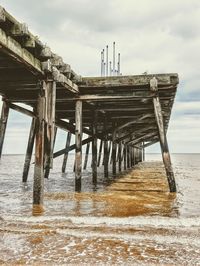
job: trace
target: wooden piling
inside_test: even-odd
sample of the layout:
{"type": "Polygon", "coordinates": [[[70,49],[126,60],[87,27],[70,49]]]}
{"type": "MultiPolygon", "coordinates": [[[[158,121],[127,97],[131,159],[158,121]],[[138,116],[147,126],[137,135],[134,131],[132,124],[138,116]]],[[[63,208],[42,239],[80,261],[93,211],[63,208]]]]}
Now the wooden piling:
{"type": "Polygon", "coordinates": [[[176,192],[176,185],[173,171],[171,161],[169,150],[168,146],[167,139],[164,126],[163,121],[162,111],[160,101],[158,96],[154,97],[153,98],[153,102],[155,115],[159,133],[159,136],[161,149],[163,161],[165,168],[167,176],[170,192],[176,192]]]}
{"type": "Polygon", "coordinates": [[[43,204],[44,184],[44,146],[45,126],[45,97],[43,88],[42,87],[38,97],[37,106],[37,114],[36,123],[35,144],[35,161],[34,172],[33,193],[33,204],[37,205],[41,205],[43,204]]]}
{"type": "Polygon", "coordinates": [[[78,100],[76,101],[75,112],[75,143],[76,147],[75,152],[75,191],[80,192],[81,190],[81,186],[82,168],[82,101],[78,100]]]}
{"type": "Polygon", "coordinates": [[[85,156],[84,165],[83,169],[85,170],[87,168],[87,164],[89,155],[90,143],[91,142],[87,143],[85,156]]]}
{"type": "MultiPolygon", "coordinates": [[[[50,173],[50,167],[46,167],[44,174],[44,178],[48,178],[50,173]]],[[[57,127],[55,127],[54,132],[54,136],[53,145],[52,149],[54,150],[56,139],[57,131],[57,127]]]]}
{"type": "Polygon", "coordinates": [[[121,140],[118,147],[118,162],[119,172],[121,172],[122,164],[122,153],[121,155],[122,151],[122,145],[121,140]]]}
{"type": "Polygon", "coordinates": [[[128,169],[127,168],[127,147],[124,143],[123,155],[124,161],[124,170],[128,169]]]}
{"type": "Polygon", "coordinates": [[[127,157],[127,168],[130,168],[130,149],[128,144],[127,146],[127,155],[126,153],[127,157]]]}
{"type": "Polygon", "coordinates": [[[112,140],[109,141],[108,155],[108,159],[110,164],[112,163],[112,140]]]}
{"type": "Polygon", "coordinates": [[[130,146],[130,164],[132,168],[133,166],[133,148],[134,147],[130,146]]]}
{"type": "Polygon", "coordinates": [[[112,171],[113,175],[116,175],[116,141],[115,143],[116,135],[116,131],[114,130],[112,134],[112,171]]]}
{"type": "Polygon", "coordinates": [[[92,127],[92,133],[93,137],[92,144],[92,173],[93,179],[92,177],[93,183],[94,184],[96,184],[97,180],[97,113],[95,110],[94,113],[92,127]]]}
{"type": "Polygon", "coordinates": [[[45,151],[44,149],[45,155],[45,166],[44,164],[45,169],[52,168],[53,166],[53,148],[54,144],[55,124],[55,113],[56,93],[56,82],[51,79],[50,80],[46,79],[48,80],[44,82],[45,94],[46,107],[45,110],[45,122],[46,120],[45,129],[45,135],[46,133],[45,142],[45,151]]]}
{"type": "Polygon", "coordinates": [[[104,133],[105,131],[104,136],[104,177],[107,178],[108,178],[108,169],[109,159],[108,144],[108,135],[106,130],[107,128],[107,118],[105,115],[104,120],[104,133]]]}
{"type": "Polygon", "coordinates": [[[5,135],[7,124],[8,117],[9,113],[9,107],[7,102],[5,101],[3,101],[2,109],[1,113],[0,124],[0,158],[1,158],[3,147],[3,146],[5,135]]]}
{"type": "Polygon", "coordinates": [[[98,157],[97,166],[99,167],[101,162],[101,158],[103,145],[103,141],[101,138],[100,142],[99,151],[98,157]]]}
{"type": "Polygon", "coordinates": [[[22,182],[27,182],[28,176],[30,165],[32,154],[34,144],[35,134],[36,122],[36,118],[32,118],[32,122],[31,124],[29,136],[27,148],[26,153],[24,166],[22,178],[22,182]]]}
{"type": "Polygon", "coordinates": [[[145,145],[144,147],[145,143],[143,141],[142,148],[142,161],[145,161],[145,145]]]}
{"type": "Polygon", "coordinates": [[[67,137],[65,149],[66,149],[63,160],[62,169],[62,173],[65,173],[67,162],[69,151],[70,144],[71,140],[71,132],[68,132],[67,135],[67,137]]]}

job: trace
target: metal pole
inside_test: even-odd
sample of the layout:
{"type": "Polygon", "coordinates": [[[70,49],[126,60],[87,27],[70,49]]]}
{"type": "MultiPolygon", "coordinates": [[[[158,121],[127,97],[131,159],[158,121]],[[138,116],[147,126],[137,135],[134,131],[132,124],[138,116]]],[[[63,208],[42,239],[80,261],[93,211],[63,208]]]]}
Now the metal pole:
{"type": "Polygon", "coordinates": [[[120,75],[120,53],[118,53],[118,75],[120,75]]]}
{"type": "Polygon", "coordinates": [[[106,76],[108,76],[108,44],[106,47],[106,76]]]}
{"type": "Polygon", "coordinates": [[[103,76],[103,52],[101,50],[101,76],[103,76]]]}
{"type": "Polygon", "coordinates": [[[106,75],[105,74],[105,70],[104,65],[105,67],[104,58],[104,48],[102,51],[102,76],[106,75]]]}
{"type": "Polygon", "coordinates": [[[115,42],[113,42],[113,73],[115,76],[115,42]]]}
{"type": "Polygon", "coordinates": [[[110,66],[109,73],[110,71],[110,76],[112,76],[112,62],[110,60],[110,66]]]}

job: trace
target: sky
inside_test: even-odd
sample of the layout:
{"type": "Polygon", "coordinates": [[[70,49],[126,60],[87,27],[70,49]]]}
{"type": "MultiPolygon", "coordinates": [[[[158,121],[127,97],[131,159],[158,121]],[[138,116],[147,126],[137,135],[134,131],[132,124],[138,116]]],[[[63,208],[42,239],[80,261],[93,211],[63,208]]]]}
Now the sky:
{"type": "MultiPolygon", "coordinates": [[[[51,47],[52,51],[62,56],[65,62],[71,65],[74,71],[83,76],[100,76],[100,52],[107,44],[111,47],[114,40],[116,44],[116,50],[121,53],[121,70],[124,75],[141,74],[146,71],[150,73],[178,73],[180,81],[173,108],[167,135],[171,153],[200,153],[200,28],[200,0],[194,0],[139,0],[106,0],[55,0],[51,1],[47,0],[40,1],[36,0],[1,0],[0,4],[19,21],[27,23],[30,31],[39,37],[41,41],[51,47]]],[[[8,153],[25,153],[30,123],[30,119],[11,110],[9,117],[3,152],[8,153]]],[[[63,148],[65,144],[66,133],[59,131],[56,148],[63,148]]],[[[158,143],[147,149],[148,152],[160,152],[160,148],[158,143]]]]}

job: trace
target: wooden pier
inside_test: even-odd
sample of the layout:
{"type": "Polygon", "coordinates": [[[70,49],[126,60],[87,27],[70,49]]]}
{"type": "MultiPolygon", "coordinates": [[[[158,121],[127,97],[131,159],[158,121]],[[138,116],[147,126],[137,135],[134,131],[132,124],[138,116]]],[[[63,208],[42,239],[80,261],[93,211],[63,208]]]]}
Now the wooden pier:
{"type": "Polygon", "coordinates": [[[75,149],[75,191],[81,191],[81,183],[82,169],[87,167],[87,160],[91,142],[92,152],[92,181],[95,185],[98,181],[98,168],[103,156],[104,176],[108,179],[108,166],[111,157],[112,169],[112,175],[132,167],[144,159],[145,148],[155,143],[160,142],[162,156],[170,191],[175,193],[176,187],[168,146],[166,134],[178,83],[178,75],[173,73],[166,74],[100,77],[81,77],[74,72],[69,64],[64,63],[62,58],[54,53],[29,31],[27,25],[19,22],[2,8],[0,8],[0,91],[3,101],[0,124],[0,156],[1,156],[7,121],[10,108],[33,118],[32,119],[22,179],[23,183],[27,181],[34,143],[35,143],[35,151],[33,204],[43,204],[44,177],[48,178],[49,173],[53,166],[53,159],[59,156],[64,156],[62,169],[64,173],[66,168],[68,153],[75,149]],[[66,131],[66,143],[62,143],[64,149],[54,152],[54,148],[57,127],[66,131]],[[86,145],[85,163],[83,167],[82,145],[86,145]],[[70,145],[72,133],[75,137],[75,144],[70,145]],[[89,137],[83,139],[83,132],[89,137]],[[21,102],[28,107],[20,106],[21,102]]]}

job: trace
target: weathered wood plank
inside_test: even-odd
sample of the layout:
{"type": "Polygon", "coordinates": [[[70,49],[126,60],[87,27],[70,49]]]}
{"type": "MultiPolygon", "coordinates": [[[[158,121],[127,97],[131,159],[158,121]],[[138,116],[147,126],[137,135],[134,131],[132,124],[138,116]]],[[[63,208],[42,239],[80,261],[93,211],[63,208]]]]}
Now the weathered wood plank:
{"type": "Polygon", "coordinates": [[[29,136],[27,148],[26,153],[24,166],[22,178],[22,182],[27,182],[28,176],[30,165],[32,154],[34,143],[35,135],[36,119],[37,118],[32,118],[32,122],[31,124],[29,136]]]}
{"type": "Polygon", "coordinates": [[[158,97],[154,97],[153,99],[154,109],[156,119],[159,133],[160,144],[162,153],[163,161],[165,168],[167,176],[170,192],[176,192],[176,185],[173,170],[168,146],[167,139],[163,122],[162,112],[160,102],[158,97]]]}
{"type": "Polygon", "coordinates": [[[93,135],[92,146],[92,168],[93,184],[96,184],[97,182],[97,121],[98,117],[97,116],[97,111],[94,111],[93,117],[92,130],[93,135]]]}
{"type": "Polygon", "coordinates": [[[115,76],[109,77],[92,77],[82,78],[82,82],[78,85],[81,87],[81,86],[86,87],[106,87],[129,86],[149,86],[150,81],[154,76],[157,78],[159,86],[163,85],[178,84],[178,75],[175,73],[171,73],[167,74],[156,74],[144,75],[124,76],[119,76],[113,77],[115,76]]]}
{"type": "Polygon", "coordinates": [[[127,147],[124,143],[123,155],[124,163],[124,170],[128,169],[127,168],[127,147]]]}
{"type": "MultiPolygon", "coordinates": [[[[57,127],[55,127],[54,130],[54,137],[52,150],[54,150],[56,139],[57,131],[57,127]]],[[[48,178],[50,173],[50,167],[49,167],[45,169],[44,178],[48,178]]]]}
{"type": "Polygon", "coordinates": [[[45,100],[43,88],[42,88],[40,93],[38,97],[37,110],[36,128],[35,147],[35,159],[34,172],[33,193],[33,204],[38,205],[42,205],[43,203],[44,189],[44,146],[45,126],[45,100]]]}
{"type": "Polygon", "coordinates": [[[7,124],[9,112],[9,106],[7,102],[5,101],[3,101],[2,109],[1,113],[0,124],[0,158],[1,158],[3,147],[3,146],[5,135],[7,124]]]}
{"type": "Polygon", "coordinates": [[[53,149],[54,143],[55,123],[55,114],[56,94],[56,85],[55,81],[49,80],[43,82],[43,84],[45,91],[45,100],[46,104],[45,113],[45,131],[46,137],[44,154],[45,158],[44,168],[46,169],[49,168],[53,168],[53,149]]]}
{"type": "Polygon", "coordinates": [[[116,142],[124,141],[124,140],[128,139],[130,140],[125,142],[128,144],[131,144],[135,139],[136,136],[144,132],[148,131],[152,129],[152,130],[156,129],[156,127],[151,125],[152,126],[147,126],[143,128],[138,129],[130,133],[124,135],[118,138],[116,138],[116,142]],[[130,139],[131,137],[131,141],[130,139]]]}
{"type": "Polygon", "coordinates": [[[78,100],[75,107],[76,109],[75,115],[76,121],[76,123],[75,128],[76,126],[75,135],[75,143],[76,147],[75,152],[75,189],[76,191],[80,191],[81,190],[81,186],[82,168],[82,102],[78,100]]]}
{"type": "Polygon", "coordinates": [[[122,151],[122,142],[119,142],[118,151],[118,162],[119,172],[121,172],[122,168],[122,153],[121,155],[122,151]]]}
{"type": "Polygon", "coordinates": [[[104,166],[104,177],[107,178],[108,178],[108,169],[109,159],[108,144],[108,135],[106,131],[107,127],[107,117],[105,114],[104,121],[104,129],[105,133],[104,138],[104,158],[103,162],[104,166]]]}
{"type": "MultiPolygon", "coordinates": [[[[116,140],[115,142],[116,138],[116,131],[114,130],[112,134],[112,169],[113,175],[116,175],[116,140]]],[[[115,128],[115,124],[114,123],[113,128],[115,128]]]]}
{"type": "Polygon", "coordinates": [[[90,147],[90,142],[88,142],[86,147],[86,151],[85,156],[84,165],[83,169],[86,169],[87,167],[88,160],[90,147]]]}
{"type": "Polygon", "coordinates": [[[101,162],[101,158],[103,145],[103,140],[100,140],[99,153],[98,157],[97,166],[99,167],[101,162]]]}
{"type": "Polygon", "coordinates": [[[26,65],[29,68],[34,72],[32,73],[37,73],[44,74],[41,66],[41,62],[36,58],[27,50],[23,48],[22,47],[18,42],[11,37],[9,36],[0,28],[0,45],[6,49],[5,52],[7,53],[14,58],[15,58],[26,65]]]}
{"type": "Polygon", "coordinates": [[[66,143],[64,156],[63,160],[62,169],[62,173],[65,173],[67,162],[69,151],[71,139],[71,134],[72,136],[71,132],[68,132],[67,134],[67,138],[66,143]]]}

